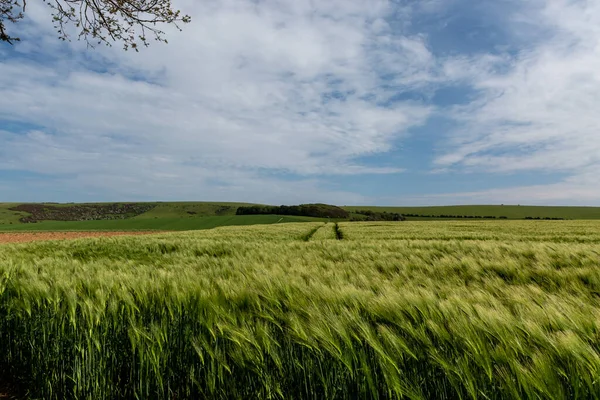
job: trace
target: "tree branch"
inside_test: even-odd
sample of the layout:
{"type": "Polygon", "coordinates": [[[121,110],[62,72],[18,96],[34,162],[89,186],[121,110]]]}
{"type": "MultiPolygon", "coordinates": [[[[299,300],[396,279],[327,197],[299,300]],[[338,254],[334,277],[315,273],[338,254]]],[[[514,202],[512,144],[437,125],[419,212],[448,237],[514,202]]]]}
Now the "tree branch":
{"type": "MultiPolygon", "coordinates": [[[[93,47],[97,44],[105,44],[110,46],[114,43],[122,43],[125,50],[131,48],[137,51],[140,44],[149,45],[146,35],[149,31],[156,41],[167,42],[163,31],[157,28],[157,24],[170,24],[181,30],[179,23],[189,23],[192,18],[188,15],[182,15],[180,11],[173,9],[172,0],[43,0],[52,10],[52,17],[60,40],[70,40],[69,32],[74,26],[78,40],[85,40],[89,46],[93,47]]],[[[19,38],[10,37],[6,31],[5,21],[16,22],[23,18],[27,0],[22,0],[22,4],[17,0],[0,0],[0,41],[11,43],[19,38]]]]}

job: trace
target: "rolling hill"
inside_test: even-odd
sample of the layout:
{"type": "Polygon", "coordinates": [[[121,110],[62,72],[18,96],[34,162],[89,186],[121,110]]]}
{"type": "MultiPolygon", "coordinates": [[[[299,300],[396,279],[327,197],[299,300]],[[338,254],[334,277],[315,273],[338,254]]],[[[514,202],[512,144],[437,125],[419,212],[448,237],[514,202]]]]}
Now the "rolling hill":
{"type": "Polygon", "coordinates": [[[100,218],[97,214],[89,213],[85,210],[95,206],[102,207],[106,205],[116,203],[72,204],[45,204],[49,209],[56,208],[66,209],[75,208],[84,211],[70,217],[82,219],[73,221],[55,220],[45,220],[34,223],[21,223],[20,218],[31,217],[31,213],[10,210],[20,204],[16,203],[0,203],[0,231],[81,231],[110,230],[114,231],[145,230],[178,231],[208,229],[220,226],[267,224],[293,222],[321,221],[325,219],[286,215],[235,215],[237,207],[252,205],[247,203],[178,202],[167,203],[118,203],[123,205],[132,204],[152,205],[151,209],[138,215],[123,217],[117,214],[106,215],[106,219],[92,219],[100,218]]]}
{"type": "MultiPolygon", "coordinates": [[[[220,226],[266,224],[289,222],[322,221],[327,219],[286,215],[236,215],[237,207],[249,207],[256,204],[225,202],[151,202],[146,203],[96,203],[74,204],[39,203],[0,203],[0,231],[49,231],[120,230],[171,230],[175,231],[208,229],[220,226]],[[22,218],[40,221],[33,223],[21,223],[22,218]]],[[[409,207],[347,206],[341,207],[350,213],[350,217],[362,217],[356,212],[368,210],[375,212],[397,213],[408,216],[408,220],[427,220],[450,219],[457,217],[490,217],[512,219],[539,219],[550,218],[573,219],[600,219],[600,207],[556,207],[501,205],[468,205],[463,206],[409,207]]]]}

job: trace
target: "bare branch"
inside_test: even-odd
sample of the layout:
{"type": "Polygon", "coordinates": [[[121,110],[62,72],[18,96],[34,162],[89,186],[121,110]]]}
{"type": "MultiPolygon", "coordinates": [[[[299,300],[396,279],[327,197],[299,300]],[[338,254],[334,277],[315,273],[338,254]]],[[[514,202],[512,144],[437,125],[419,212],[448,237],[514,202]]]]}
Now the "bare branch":
{"type": "MultiPolygon", "coordinates": [[[[170,24],[181,30],[180,23],[189,23],[192,18],[188,15],[182,15],[180,11],[173,9],[172,0],[43,0],[51,9],[52,18],[60,40],[71,40],[69,33],[74,26],[79,40],[85,40],[90,47],[103,43],[110,46],[114,43],[121,43],[124,49],[133,49],[137,51],[140,45],[149,46],[148,34],[157,41],[166,42],[163,31],[156,27],[160,24],[170,24]]],[[[27,0],[0,0],[0,41],[11,43],[19,38],[10,37],[6,31],[5,21],[14,23],[23,18],[27,0]]]]}
{"type": "Polygon", "coordinates": [[[12,37],[7,33],[6,28],[5,21],[12,23],[16,23],[24,17],[23,13],[25,9],[25,2],[21,3],[17,0],[0,0],[0,42],[4,41],[11,44],[15,41],[19,41],[19,37],[12,37]]]}

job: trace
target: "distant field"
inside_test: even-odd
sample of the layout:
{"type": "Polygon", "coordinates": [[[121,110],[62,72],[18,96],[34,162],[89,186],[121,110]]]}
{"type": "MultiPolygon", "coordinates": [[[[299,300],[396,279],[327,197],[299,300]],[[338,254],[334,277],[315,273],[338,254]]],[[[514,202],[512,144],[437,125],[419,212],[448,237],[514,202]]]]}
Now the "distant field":
{"type": "Polygon", "coordinates": [[[347,206],[341,207],[350,212],[358,210],[369,210],[383,212],[383,211],[404,214],[415,214],[435,216],[446,215],[477,216],[493,216],[497,217],[504,216],[510,219],[523,219],[527,217],[577,219],[600,219],[600,207],[558,207],[546,206],[486,205],[467,205],[463,206],[443,206],[421,207],[389,207],[367,206],[347,206]]]}
{"type": "Polygon", "coordinates": [[[227,216],[187,217],[174,217],[166,218],[162,217],[144,218],[138,217],[120,220],[78,221],[48,221],[30,224],[17,223],[0,225],[0,230],[9,232],[18,231],[93,231],[98,230],[111,231],[146,231],[150,230],[167,231],[179,231],[209,229],[221,226],[268,224],[294,222],[311,222],[320,221],[322,219],[306,217],[267,215],[256,215],[242,216],[231,215],[227,216]]]}
{"type": "Polygon", "coordinates": [[[600,355],[600,221],[408,221],[280,224],[228,227],[192,232],[161,233],[156,235],[0,245],[0,376],[15,383],[14,393],[28,393],[27,398],[60,399],[424,399],[596,399],[599,393],[600,355]]]}
{"type": "MultiPolygon", "coordinates": [[[[158,202],[156,203],[135,203],[143,205],[152,205],[151,209],[140,214],[124,218],[115,211],[104,220],[58,221],[47,221],[32,223],[20,223],[19,218],[31,216],[26,212],[19,212],[8,210],[20,203],[0,203],[0,231],[79,231],[102,230],[124,231],[135,230],[171,230],[176,231],[208,229],[228,225],[270,224],[278,222],[298,222],[325,221],[323,219],[295,216],[255,215],[235,215],[238,207],[252,205],[248,203],[207,202],[158,202]]],[[[408,216],[407,220],[419,220],[430,221],[441,219],[442,215],[482,217],[486,216],[505,217],[509,219],[540,218],[589,219],[600,219],[600,207],[552,207],[475,205],[469,206],[420,207],[386,207],[364,206],[342,207],[348,211],[367,210],[392,213],[425,215],[430,217],[420,217],[408,216]]],[[[85,206],[90,204],[48,204],[48,207],[57,207],[61,210],[76,206],[85,206]]],[[[363,215],[351,214],[352,217],[367,218],[363,215]]],[[[115,203],[96,203],[104,206],[115,203]]],[[[90,215],[90,218],[98,218],[98,215],[90,215]]]]}

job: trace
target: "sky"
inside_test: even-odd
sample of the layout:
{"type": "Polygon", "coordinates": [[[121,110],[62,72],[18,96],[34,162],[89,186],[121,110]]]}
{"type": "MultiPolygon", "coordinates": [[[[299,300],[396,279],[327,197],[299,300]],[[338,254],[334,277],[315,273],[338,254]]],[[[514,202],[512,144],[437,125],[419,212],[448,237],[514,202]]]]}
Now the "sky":
{"type": "Polygon", "coordinates": [[[9,28],[22,40],[13,46],[0,43],[0,202],[159,201],[238,201],[280,204],[323,202],[344,205],[526,204],[530,205],[600,205],[600,2],[592,0],[178,0],[174,5],[193,18],[181,32],[164,26],[169,44],[155,43],[137,53],[115,46],[90,49],[80,41],[59,42],[44,2],[27,2],[26,19],[9,28]]]}

